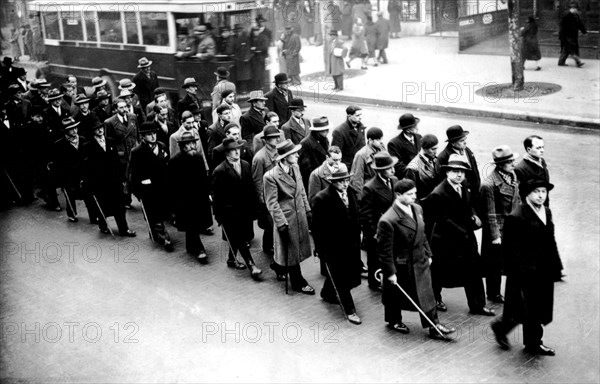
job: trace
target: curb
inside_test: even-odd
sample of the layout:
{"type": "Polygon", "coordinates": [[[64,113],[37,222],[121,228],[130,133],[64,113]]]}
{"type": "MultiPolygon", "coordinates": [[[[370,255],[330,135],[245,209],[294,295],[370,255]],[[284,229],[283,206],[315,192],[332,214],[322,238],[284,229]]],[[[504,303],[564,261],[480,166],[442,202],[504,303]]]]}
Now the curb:
{"type": "MultiPolygon", "coordinates": [[[[451,107],[439,105],[412,103],[397,101],[370,98],[357,96],[343,95],[336,94],[335,100],[344,102],[405,109],[447,113],[451,114],[500,119],[521,121],[544,124],[560,125],[588,129],[600,130],[600,123],[593,122],[536,115],[527,115],[516,113],[499,111],[472,109],[461,107],[451,107]]],[[[296,91],[299,97],[310,98],[315,92],[300,90],[296,91]]]]}

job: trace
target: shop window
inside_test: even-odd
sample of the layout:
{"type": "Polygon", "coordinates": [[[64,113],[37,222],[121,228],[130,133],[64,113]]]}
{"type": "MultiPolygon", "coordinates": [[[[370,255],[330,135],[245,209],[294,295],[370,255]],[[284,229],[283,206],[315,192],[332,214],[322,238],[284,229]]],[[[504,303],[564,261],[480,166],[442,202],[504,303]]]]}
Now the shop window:
{"type": "Polygon", "coordinates": [[[411,0],[401,0],[401,9],[402,21],[420,21],[420,15],[419,2],[411,0]]]}

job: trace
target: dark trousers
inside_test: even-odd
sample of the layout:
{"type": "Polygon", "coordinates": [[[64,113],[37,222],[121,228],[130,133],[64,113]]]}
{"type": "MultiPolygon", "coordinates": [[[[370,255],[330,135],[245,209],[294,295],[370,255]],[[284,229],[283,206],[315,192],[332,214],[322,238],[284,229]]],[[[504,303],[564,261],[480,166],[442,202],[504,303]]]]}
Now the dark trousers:
{"type": "Polygon", "coordinates": [[[377,60],[381,59],[384,64],[387,64],[388,62],[387,53],[386,55],[385,49],[380,49],[379,52],[377,59],[377,60]]]}
{"type": "MultiPolygon", "coordinates": [[[[118,229],[120,234],[121,233],[125,233],[129,229],[128,224],[126,220],[126,214],[124,209],[117,212],[116,211],[113,215],[117,224],[118,229]]],[[[100,229],[108,228],[108,224],[101,215],[99,215],[98,220],[98,224],[100,229]]]]}
{"type": "Polygon", "coordinates": [[[377,243],[375,239],[369,239],[367,246],[367,258],[368,280],[368,285],[373,287],[380,286],[380,283],[376,280],[375,276],[375,272],[380,268],[380,264],[376,249],[377,243]]]}
{"type": "Polygon", "coordinates": [[[254,263],[250,250],[250,245],[247,243],[240,244],[231,244],[231,248],[229,250],[228,256],[228,260],[235,260],[235,254],[239,251],[245,263],[249,267],[255,264],[254,263]]]}
{"type": "Polygon", "coordinates": [[[338,295],[339,293],[339,298],[344,309],[346,314],[351,314],[356,312],[354,302],[351,293],[350,289],[346,289],[340,284],[336,284],[334,289],[334,286],[330,277],[327,275],[321,292],[321,296],[325,298],[332,299],[337,299],[337,296],[335,290],[336,287],[338,295]]]}
{"type": "MultiPolygon", "coordinates": [[[[382,302],[384,306],[384,317],[385,321],[391,324],[400,323],[402,322],[401,302],[405,302],[408,301],[398,287],[393,284],[386,278],[383,283],[382,302]]],[[[434,324],[438,324],[439,320],[437,314],[437,310],[435,307],[429,311],[423,311],[426,315],[434,324]]],[[[421,324],[424,329],[432,325],[420,313],[421,324]]],[[[417,311],[415,307],[414,311],[417,311]]]]}
{"type": "Polygon", "coordinates": [[[491,244],[491,253],[487,256],[485,261],[486,265],[486,292],[488,298],[493,298],[501,294],[502,267],[501,250],[501,245],[495,245],[491,244]]]}
{"type": "Polygon", "coordinates": [[[170,236],[167,230],[163,221],[153,221],[149,223],[153,238],[158,243],[162,245],[167,241],[171,242],[170,236]]]}
{"type": "Polygon", "coordinates": [[[186,245],[186,251],[192,255],[197,256],[206,251],[200,237],[200,229],[189,229],[185,231],[186,245]]]}
{"type": "Polygon", "coordinates": [[[569,55],[574,59],[577,64],[581,63],[580,57],[576,53],[572,52],[564,47],[562,45],[560,55],[558,60],[558,64],[560,65],[564,65],[569,55]]]}
{"type": "Polygon", "coordinates": [[[80,189],[72,188],[63,188],[62,191],[65,196],[66,204],[66,212],[69,217],[74,217],[78,215],[77,209],[76,200],[83,200],[88,212],[90,220],[96,219],[95,215],[97,215],[97,209],[91,197],[86,194],[84,195],[80,189]]]}
{"type": "MultiPolygon", "coordinates": [[[[472,311],[477,311],[486,306],[484,285],[481,277],[474,274],[465,281],[464,288],[469,308],[472,311]]],[[[434,295],[436,301],[442,301],[442,296],[441,294],[442,288],[439,277],[439,272],[434,268],[435,262],[431,265],[432,277],[432,284],[434,295]]]]}
{"type": "MultiPolygon", "coordinates": [[[[543,330],[543,326],[539,323],[529,321],[525,320],[523,323],[523,342],[526,347],[534,347],[538,346],[542,344],[543,330]]],[[[500,320],[492,324],[492,326],[496,332],[503,335],[507,334],[520,323],[511,319],[507,319],[503,316],[500,320]]]]}
{"type": "Polygon", "coordinates": [[[342,74],[343,75],[332,76],[334,81],[334,89],[341,90],[345,89],[344,88],[343,83],[343,79],[344,75],[342,74]]]}
{"type": "MultiPolygon", "coordinates": [[[[287,272],[288,272],[291,285],[293,290],[298,290],[307,285],[308,283],[302,275],[301,271],[300,264],[295,265],[287,267],[287,272]]],[[[286,267],[278,264],[274,263],[275,270],[279,272],[276,273],[285,273],[286,267]]]]}
{"type": "Polygon", "coordinates": [[[272,254],[274,246],[273,229],[273,221],[271,216],[263,205],[264,209],[259,210],[259,219],[258,223],[260,227],[264,230],[262,240],[262,248],[265,253],[272,254]]]}

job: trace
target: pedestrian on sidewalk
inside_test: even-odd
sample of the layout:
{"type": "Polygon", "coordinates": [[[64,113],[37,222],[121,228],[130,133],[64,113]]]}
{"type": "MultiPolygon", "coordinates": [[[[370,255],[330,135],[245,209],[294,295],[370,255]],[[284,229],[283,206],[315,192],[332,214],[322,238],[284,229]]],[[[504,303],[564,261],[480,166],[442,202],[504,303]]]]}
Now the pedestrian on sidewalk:
{"type": "Polygon", "coordinates": [[[525,26],[521,28],[520,35],[522,38],[522,49],[523,65],[525,70],[525,61],[528,60],[535,61],[535,70],[538,71],[542,69],[539,65],[539,61],[541,58],[541,54],[537,35],[538,31],[538,27],[534,16],[529,16],[527,23],[525,26]]]}
{"type": "Polygon", "coordinates": [[[569,11],[561,20],[559,27],[559,39],[561,43],[561,51],[558,62],[558,66],[566,66],[565,62],[569,54],[575,61],[578,68],[585,64],[579,59],[579,53],[578,34],[580,30],[584,34],[588,33],[580,18],[578,10],[578,4],[572,1],[569,5],[569,11]]]}
{"type": "Polygon", "coordinates": [[[499,345],[504,349],[509,349],[510,345],[506,335],[519,323],[523,324],[523,341],[526,350],[529,354],[555,356],[555,351],[542,343],[543,326],[549,324],[553,318],[554,283],[560,280],[562,267],[556,242],[551,210],[543,204],[548,192],[554,185],[541,180],[531,180],[521,186],[521,195],[524,201],[505,219],[504,230],[503,249],[507,263],[506,300],[502,317],[491,325],[499,345]]]}
{"type": "Polygon", "coordinates": [[[390,36],[392,39],[400,37],[401,27],[400,20],[401,4],[400,0],[388,0],[388,9],[390,24],[390,36]]]}
{"type": "Polygon", "coordinates": [[[368,48],[366,40],[366,30],[364,25],[362,19],[356,18],[354,24],[352,28],[352,41],[350,50],[346,64],[348,68],[351,68],[351,64],[354,59],[359,58],[361,59],[361,69],[368,69],[366,65],[367,60],[368,56],[368,48]]]}
{"type": "Polygon", "coordinates": [[[388,47],[389,43],[389,36],[391,28],[390,21],[384,18],[384,13],[381,11],[377,13],[378,18],[376,22],[377,35],[377,39],[376,48],[378,52],[376,58],[378,62],[382,62],[384,64],[388,64],[388,60],[387,55],[385,51],[388,47]]]}
{"type": "Polygon", "coordinates": [[[348,50],[345,46],[342,40],[338,35],[338,30],[330,30],[329,35],[330,41],[329,45],[330,49],[329,54],[329,58],[327,70],[328,75],[333,76],[334,86],[334,91],[340,91],[344,89],[343,81],[344,73],[344,59],[348,53],[348,50]]]}
{"type": "Polygon", "coordinates": [[[378,37],[378,31],[376,25],[373,21],[371,15],[366,16],[365,32],[368,51],[368,55],[366,63],[368,63],[371,58],[373,62],[373,66],[378,66],[378,62],[375,56],[378,37]]]}
{"type": "Polygon", "coordinates": [[[341,32],[342,36],[349,38],[351,37],[352,33],[353,20],[352,15],[352,9],[353,5],[350,0],[344,0],[342,5],[341,12],[341,24],[342,22],[341,32]]]}
{"type": "Polygon", "coordinates": [[[301,85],[300,74],[300,61],[301,41],[299,35],[295,33],[292,26],[287,26],[285,30],[285,35],[282,48],[282,55],[285,59],[286,63],[287,75],[289,75],[291,79],[291,85],[301,85]]]}

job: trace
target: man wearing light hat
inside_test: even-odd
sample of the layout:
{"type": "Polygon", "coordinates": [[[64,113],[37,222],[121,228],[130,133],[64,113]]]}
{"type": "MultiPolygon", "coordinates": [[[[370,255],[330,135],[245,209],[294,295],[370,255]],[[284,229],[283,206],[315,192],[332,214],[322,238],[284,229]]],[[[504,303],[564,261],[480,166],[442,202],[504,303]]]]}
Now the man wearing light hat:
{"type": "Polygon", "coordinates": [[[401,179],[405,177],[405,169],[407,165],[419,152],[421,148],[421,144],[422,136],[417,133],[420,119],[409,113],[404,113],[399,119],[398,129],[400,129],[401,133],[390,140],[387,146],[389,154],[398,157],[399,161],[396,165],[396,176],[401,179]]]}
{"type": "Polygon", "coordinates": [[[187,110],[191,112],[191,105],[201,106],[202,104],[200,100],[197,95],[198,84],[194,78],[190,77],[185,79],[182,85],[186,92],[185,96],[179,100],[177,107],[177,118],[180,119],[183,112],[187,110]]]}
{"type": "Polygon", "coordinates": [[[145,109],[146,105],[152,100],[154,91],[159,85],[157,74],[151,70],[152,61],[148,60],[145,56],[138,60],[138,68],[140,69],[137,74],[133,77],[132,81],[136,86],[134,91],[139,97],[142,109],[145,109]]]}
{"type": "Polygon", "coordinates": [[[136,107],[141,107],[140,99],[137,93],[135,93],[134,89],[136,89],[136,84],[132,82],[129,78],[125,78],[120,80],[119,79],[119,83],[118,87],[119,91],[127,90],[128,91],[132,93],[132,104],[136,107]]]}
{"type": "Polygon", "coordinates": [[[503,303],[504,299],[501,293],[502,263],[501,249],[504,219],[509,214],[520,204],[518,181],[514,171],[516,158],[519,156],[504,144],[493,149],[492,156],[495,168],[487,178],[482,182],[480,190],[480,209],[482,221],[482,242],[481,253],[486,265],[486,290],[488,300],[498,303],[503,303]]]}
{"type": "Polygon", "coordinates": [[[361,324],[361,320],[357,314],[350,290],[360,285],[362,266],[360,247],[360,230],[358,206],[354,190],[349,186],[351,174],[344,165],[344,169],[328,175],[329,187],[319,192],[313,200],[313,220],[312,230],[313,238],[321,260],[325,262],[326,278],[321,293],[322,300],[334,304],[341,304],[349,321],[354,324],[361,324]]]}
{"type": "Polygon", "coordinates": [[[249,95],[248,103],[250,103],[250,109],[240,117],[240,122],[242,138],[252,144],[254,136],[263,130],[265,124],[264,117],[267,111],[265,107],[267,100],[261,89],[256,91],[251,91],[249,95]]]}
{"type": "Polygon", "coordinates": [[[286,138],[291,140],[295,144],[299,144],[309,134],[311,125],[310,121],[303,117],[306,106],[301,98],[296,98],[291,100],[290,104],[288,108],[292,111],[292,113],[288,121],[280,127],[281,128],[286,138]]]}
{"type": "Polygon", "coordinates": [[[300,170],[297,164],[300,145],[294,145],[289,139],[277,145],[278,158],[279,164],[265,174],[263,179],[265,200],[267,208],[273,219],[275,250],[274,263],[271,267],[276,273],[279,281],[287,280],[287,274],[289,274],[292,289],[305,294],[314,295],[315,291],[302,276],[300,263],[311,256],[311,248],[309,230],[311,211],[301,178],[300,170]]]}
{"type": "Polygon", "coordinates": [[[49,105],[45,98],[51,86],[46,79],[41,78],[39,79],[33,79],[29,84],[29,90],[23,95],[23,99],[29,100],[33,106],[38,106],[42,108],[45,108],[49,105]]]}
{"type": "Polygon", "coordinates": [[[356,153],[353,161],[351,170],[353,174],[351,181],[351,186],[356,192],[358,196],[360,196],[365,183],[372,179],[376,174],[375,170],[371,167],[373,160],[373,156],[384,149],[383,141],[383,132],[380,128],[372,127],[367,130],[366,136],[367,140],[367,144],[356,153]]]}
{"type": "Polygon", "coordinates": [[[291,115],[291,110],[287,107],[289,107],[293,98],[293,94],[288,88],[291,81],[286,73],[279,73],[274,76],[275,87],[264,96],[267,98],[266,106],[268,110],[277,113],[280,119],[280,127],[290,119],[291,115]]]}
{"type": "Polygon", "coordinates": [[[329,146],[329,141],[327,137],[329,130],[329,122],[327,116],[319,116],[312,119],[312,124],[309,128],[309,135],[300,141],[301,148],[299,155],[299,165],[302,175],[303,182],[306,190],[308,190],[309,184],[309,179],[311,172],[320,166],[326,159],[329,146]]]}
{"type": "Polygon", "coordinates": [[[134,98],[136,95],[130,91],[125,89],[119,93],[118,99],[122,99],[126,101],[127,107],[127,112],[135,115],[139,126],[146,121],[146,117],[145,113],[141,107],[134,105],[134,98]]]}
{"type": "Polygon", "coordinates": [[[50,125],[52,131],[59,132],[63,129],[62,120],[70,117],[70,113],[66,108],[61,107],[62,99],[62,95],[57,88],[53,88],[48,92],[48,96],[46,98],[49,104],[44,111],[45,116],[47,124],[50,125]]]}
{"type": "Polygon", "coordinates": [[[87,139],[91,140],[94,135],[94,129],[98,121],[98,118],[94,112],[90,110],[90,99],[83,94],[81,94],[76,97],[74,102],[77,107],[77,111],[73,117],[74,120],[80,123],[79,128],[79,133],[87,139]]]}

